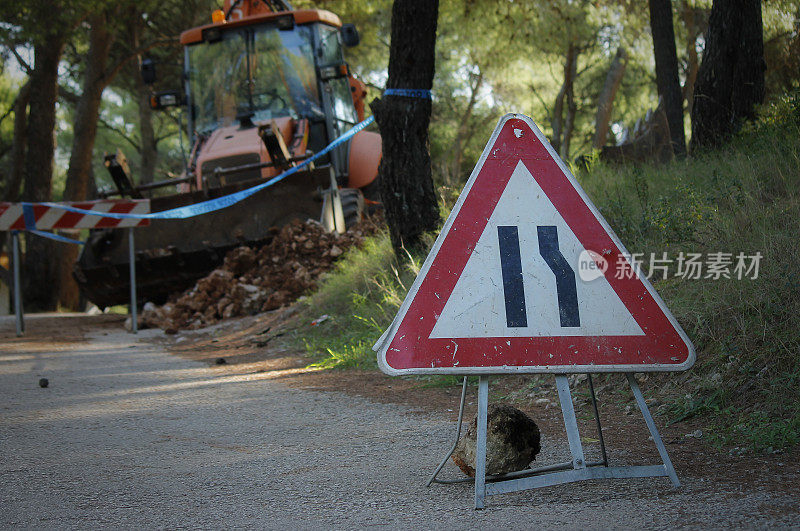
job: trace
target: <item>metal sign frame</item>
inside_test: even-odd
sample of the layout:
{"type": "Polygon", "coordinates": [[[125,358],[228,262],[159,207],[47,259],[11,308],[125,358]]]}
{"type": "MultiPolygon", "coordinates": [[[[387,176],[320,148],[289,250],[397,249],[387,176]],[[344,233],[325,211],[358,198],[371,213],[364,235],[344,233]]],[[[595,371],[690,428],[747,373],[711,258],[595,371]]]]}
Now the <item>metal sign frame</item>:
{"type": "Polygon", "coordinates": [[[625,257],[630,256],[616,235],[531,119],[523,115],[509,114],[502,117],[394,320],[375,345],[381,370],[390,375],[421,374],[468,374],[630,372],[681,371],[690,368],[696,359],[693,345],[647,279],[625,257]],[[617,287],[623,282],[607,278],[627,309],[641,325],[644,336],[601,336],[430,338],[432,330],[468,260],[471,252],[506,186],[492,175],[481,175],[489,159],[488,172],[502,161],[527,161],[524,147],[515,146],[508,130],[512,126],[518,139],[529,129],[535,136],[528,144],[539,142],[547,153],[529,157],[549,166],[555,186],[542,177],[534,177],[546,184],[545,191],[559,189],[569,197],[559,200],[563,209],[566,204],[591,223],[577,232],[569,220],[576,212],[565,213],[553,204],[584,246],[586,234],[621,259],[631,274],[624,289],[637,290],[621,293],[617,287]],[[616,349],[625,348],[625,362],[574,362],[565,352],[576,344],[585,352],[600,352],[597,359],[612,360],[616,349]],[[557,355],[558,362],[546,362],[546,356],[557,355]],[[442,260],[457,260],[452,269],[442,260]],[[469,361],[460,364],[456,352],[469,361]],[[474,225],[484,224],[475,228],[464,221],[465,216],[474,225]],[[482,365],[469,365],[473,360],[481,360],[482,365]],[[537,364],[523,361],[536,358],[537,364]]]}
{"type": "Polygon", "coordinates": [[[572,461],[495,476],[486,476],[488,389],[489,379],[487,375],[479,376],[475,474],[474,479],[438,480],[437,476],[453,452],[460,436],[468,377],[464,377],[455,441],[452,447],[428,481],[427,487],[434,483],[451,483],[475,481],[474,509],[484,509],[487,496],[593,479],[612,479],[658,477],[668,477],[675,488],[681,486],[676,473],[633,373],[626,373],[626,377],[662,461],[661,465],[609,466],[592,383],[589,375],[590,390],[601,449],[602,461],[587,462],[584,454],[573,405],[567,374],[556,374],[555,378],[572,461]]]}

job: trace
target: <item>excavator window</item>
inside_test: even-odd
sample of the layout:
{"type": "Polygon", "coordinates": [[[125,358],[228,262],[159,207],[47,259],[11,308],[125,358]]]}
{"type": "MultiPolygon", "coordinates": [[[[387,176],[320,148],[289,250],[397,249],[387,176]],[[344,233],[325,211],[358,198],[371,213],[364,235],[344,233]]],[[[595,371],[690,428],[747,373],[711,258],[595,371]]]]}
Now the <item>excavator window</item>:
{"type": "MultiPolygon", "coordinates": [[[[358,122],[356,113],[353,103],[349,83],[346,77],[337,77],[329,80],[328,82],[331,93],[333,114],[338,123],[339,133],[350,128],[358,122]]],[[[338,29],[326,26],[320,26],[320,68],[343,65],[344,61],[338,29]]]]}
{"type": "Polygon", "coordinates": [[[317,87],[312,46],[312,28],[301,26],[281,30],[272,23],[223,31],[219,40],[191,45],[188,50],[190,95],[195,128],[199,133],[207,133],[218,127],[238,123],[238,117],[247,116],[252,120],[261,121],[283,116],[301,117],[315,119],[324,118],[317,87]]]}

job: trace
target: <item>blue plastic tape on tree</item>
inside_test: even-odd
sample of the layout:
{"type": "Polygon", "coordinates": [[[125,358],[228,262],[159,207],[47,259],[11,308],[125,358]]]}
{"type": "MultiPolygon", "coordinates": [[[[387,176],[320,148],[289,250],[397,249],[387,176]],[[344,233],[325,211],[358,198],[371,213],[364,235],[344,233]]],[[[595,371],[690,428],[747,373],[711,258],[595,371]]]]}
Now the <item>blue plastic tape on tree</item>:
{"type": "Polygon", "coordinates": [[[400,96],[407,97],[428,99],[432,99],[432,94],[431,90],[423,89],[411,89],[392,88],[388,89],[385,89],[383,94],[386,96],[400,96]]]}

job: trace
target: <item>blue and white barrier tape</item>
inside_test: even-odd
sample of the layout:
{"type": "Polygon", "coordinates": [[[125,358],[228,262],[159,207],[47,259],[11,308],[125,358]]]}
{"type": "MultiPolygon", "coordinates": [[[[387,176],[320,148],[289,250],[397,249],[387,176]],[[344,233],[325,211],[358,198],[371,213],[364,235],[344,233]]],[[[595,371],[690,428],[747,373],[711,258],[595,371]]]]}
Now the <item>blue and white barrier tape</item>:
{"type": "Polygon", "coordinates": [[[57,234],[36,229],[36,221],[32,203],[22,202],[23,218],[26,231],[46,238],[65,243],[83,245],[85,242],[69,238],[57,234]]]}
{"type": "Polygon", "coordinates": [[[54,233],[38,230],[25,229],[26,231],[46,238],[64,243],[74,244],[79,245],[83,245],[86,243],[83,241],[73,239],[54,233]]]}
{"type": "Polygon", "coordinates": [[[146,214],[132,214],[100,212],[76,208],[62,204],[49,202],[43,204],[53,208],[58,208],[66,211],[89,215],[99,216],[117,219],[184,219],[208,213],[229,207],[264,189],[277,183],[318,159],[348,140],[375,121],[373,117],[369,117],[336,139],[326,147],[301,163],[261,184],[226,196],[198,203],[164,211],[146,214]]]}

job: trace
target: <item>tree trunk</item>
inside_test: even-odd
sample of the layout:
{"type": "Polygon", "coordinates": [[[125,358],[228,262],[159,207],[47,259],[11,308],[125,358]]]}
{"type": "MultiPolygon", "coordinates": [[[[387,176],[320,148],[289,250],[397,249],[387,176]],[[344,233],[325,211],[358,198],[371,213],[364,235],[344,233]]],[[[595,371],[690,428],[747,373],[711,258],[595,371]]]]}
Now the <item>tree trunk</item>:
{"type": "Polygon", "coordinates": [[[577,73],[577,52],[572,64],[573,68],[571,74],[571,81],[566,92],[567,112],[565,122],[563,138],[560,155],[563,160],[568,160],[570,151],[571,140],[574,130],[574,126],[577,109],[577,105],[574,96],[574,83],[577,73]]]}
{"type": "Polygon", "coordinates": [[[699,60],[696,45],[697,38],[703,34],[706,24],[703,23],[704,17],[700,14],[702,10],[689,6],[686,0],[681,1],[680,13],[686,27],[687,35],[686,49],[687,63],[684,82],[682,88],[682,96],[686,104],[686,111],[691,117],[693,104],[694,89],[699,68],[699,60]]]}
{"type": "Polygon", "coordinates": [[[597,112],[595,122],[595,133],[593,141],[593,148],[599,149],[606,144],[609,126],[611,119],[615,97],[621,83],[627,63],[627,52],[623,47],[619,47],[613,59],[605,80],[604,86],[598,99],[597,112]]]}
{"type": "Polygon", "coordinates": [[[111,80],[107,75],[106,70],[109,55],[114,38],[108,28],[105,14],[101,13],[92,16],[89,21],[91,25],[88,52],[85,57],[86,67],[81,95],[76,108],[73,125],[74,137],[67,173],[64,194],[64,201],[74,201],[87,199],[90,171],[103,91],[111,80]]]}
{"type": "MultiPolygon", "coordinates": [[[[34,47],[34,67],[30,77],[29,116],[36,119],[29,120],[27,133],[28,137],[24,168],[24,183],[23,200],[31,202],[50,201],[54,158],[54,133],[56,118],[55,111],[58,89],[58,65],[66,40],[66,32],[52,31],[34,47]]],[[[26,311],[44,311],[56,309],[57,292],[55,288],[57,272],[53,241],[29,234],[26,238],[26,251],[24,263],[24,292],[26,311]]]]}
{"type": "Polygon", "coordinates": [[[551,144],[555,151],[560,154],[562,151],[562,147],[565,122],[564,117],[564,104],[568,93],[572,91],[572,87],[577,68],[577,52],[574,43],[570,42],[567,48],[564,69],[564,80],[555,100],[551,125],[553,130],[551,144]]]}
{"type": "Polygon", "coordinates": [[[669,126],[673,153],[680,158],[686,154],[686,144],[683,117],[683,100],[678,75],[678,64],[672,14],[671,0],[649,0],[650,10],[651,31],[652,31],[658,93],[663,102],[669,126]]]}
{"type": "Polygon", "coordinates": [[[459,182],[461,177],[461,169],[463,158],[463,147],[470,135],[471,131],[469,124],[478,96],[484,77],[483,69],[480,69],[478,74],[475,79],[475,84],[470,87],[471,91],[470,98],[466,110],[462,116],[456,136],[452,144],[443,157],[446,160],[452,158],[452,162],[447,170],[447,178],[449,186],[459,182]]]}
{"type": "MultiPolygon", "coordinates": [[[[150,88],[144,83],[139,72],[135,72],[133,76],[139,114],[139,126],[140,140],[139,144],[140,166],[138,184],[153,183],[158,154],[156,137],[153,122],[153,111],[150,105],[150,88]]],[[[138,49],[141,45],[141,37],[142,25],[136,22],[131,30],[133,46],[138,49]]],[[[135,64],[139,70],[143,56],[139,55],[135,64]]],[[[142,21],[142,16],[137,16],[136,21],[142,21]]]]}
{"type": "Polygon", "coordinates": [[[693,42],[691,47],[687,46],[687,68],[686,77],[682,89],[682,95],[683,99],[686,103],[686,112],[691,116],[693,105],[694,89],[699,69],[699,60],[698,55],[693,42]]]}
{"type": "MultiPolygon", "coordinates": [[[[383,157],[379,167],[380,188],[392,243],[399,259],[404,256],[403,248],[414,249],[420,247],[422,233],[436,229],[439,218],[438,207],[432,180],[428,136],[432,100],[426,98],[389,95],[375,99],[370,105],[382,135],[383,157]]],[[[392,11],[390,55],[387,88],[418,89],[431,89],[433,83],[438,5],[438,0],[395,0],[392,11]]]]}
{"type": "Polygon", "coordinates": [[[18,201],[24,173],[25,156],[27,145],[27,127],[28,107],[30,95],[30,80],[21,87],[16,99],[14,109],[14,133],[11,160],[11,170],[8,185],[5,191],[4,201],[14,202],[18,201]]]}
{"type": "Polygon", "coordinates": [[[154,181],[155,170],[158,156],[157,143],[153,122],[153,111],[150,105],[150,90],[143,82],[140,76],[136,75],[137,102],[139,111],[140,151],[140,173],[138,181],[141,184],[148,184],[154,181]]]}
{"type": "Polygon", "coordinates": [[[763,46],[763,35],[760,0],[714,0],[709,21],[705,49],[696,84],[692,120],[691,149],[718,146],[737,131],[743,119],[754,118],[754,106],[763,101],[765,90],[764,74],[766,69],[763,46]]]}
{"type": "MultiPolygon", "coordinates": [[[[86,67],[81,95],[75,113],[73,126],[74,136],[67,174],[63,200],[68,201],[88,200],[90,187],[89,180],[93,175],[91,171],[93,153],[103,92],[111,79],[106,73],[107,63],[114,37],[109,30],[105,13],[100,12],[90,17],[89,49],[85,57],[86,67]]],[[[80,296],[78,287],[71,274],[73,265],[78,258],[79,248],[74,245],[59,246],[58,298],[60,306],[70,310],[80,310],[80,296]]]]}

